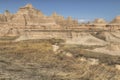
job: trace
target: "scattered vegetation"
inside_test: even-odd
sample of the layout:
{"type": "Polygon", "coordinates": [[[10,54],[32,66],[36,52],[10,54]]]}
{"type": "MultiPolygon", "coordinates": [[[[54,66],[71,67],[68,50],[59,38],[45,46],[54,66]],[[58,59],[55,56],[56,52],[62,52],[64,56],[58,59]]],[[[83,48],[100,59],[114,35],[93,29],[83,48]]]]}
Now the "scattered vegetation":
{"type": "Polygon", "coordinates": [[[18,36],[2,36],[4,37],[0,37],[0,41],[10,41],[14,40],[18,38],[18,36]]]}
{"type": "Polygon", "coordinates": [[[73,54],[73,56],[72,58],[68,57],[63,56],[65,55],[54,54],[52,47],[53,42],[59,42],[54,39],[52,40],[54,41],[48,40],[32,40],[16,42],[6,41],[0,42],[0,79],[19,80],[119,80],[120,78],[120,71],[116,70],[113,66],[105,65],[107,64],[111,64],[111,60],[113,65],[115,62],[119,62],[119,58],[108,55],[98,53],[94,53],[86,50],[84,50],[90,47],[84,47],[77,45],[65,46],[67,45],[60,45],[61,49],[65,52],[69,52],[73,54]],[[86,60],[85,62],[80,60],[82,57],[91,58],[98,58],[101,62],[101,64],[95,65],[90,65],[86,60]],[[109,61],[110,59],[110,63],[109,61]]]}
{"type": "Polygon", "coordinates": [[[69,52],[73,54],[75,58],[80,57],[92,58],[99,59],[101,63],[104,63],[110,65],[120,64],[120,56],[115,56],[107,54],[95,52],[93,52],[86,49],[94,49],[96,47],[103,47],[101,46],[90,46],[92,47],[88,46],[84,46],[80,45],[75,46],[73,45],[74,46],[70,45],[72,46],[69,45],[61,48],[63,49],[63,50],[67,52],[69,52]]]}

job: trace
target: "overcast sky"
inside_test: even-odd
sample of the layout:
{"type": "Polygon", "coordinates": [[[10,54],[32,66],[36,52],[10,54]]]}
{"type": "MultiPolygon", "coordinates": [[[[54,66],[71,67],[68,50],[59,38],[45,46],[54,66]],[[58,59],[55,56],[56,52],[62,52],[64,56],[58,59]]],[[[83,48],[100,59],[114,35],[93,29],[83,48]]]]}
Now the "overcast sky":
{"type": "Polygon", "coordinates": [[[8,10],[13,13],[15,13],[19,8],[20,7],[24,6],[28,3],[30,3],[36,8],[43,12],[43,13],[47,15],[51,15],[53,12],[57,12],[59,14],[65,16],[63,17],[71,16],[76,19],[87,20],[91,20],[97,18],[103,18],[110,21],[111,20],[115,17],[115,16],[120,15],[120,0],[0,0],[0,13],[2,13],[6,10],[8,10]]]}

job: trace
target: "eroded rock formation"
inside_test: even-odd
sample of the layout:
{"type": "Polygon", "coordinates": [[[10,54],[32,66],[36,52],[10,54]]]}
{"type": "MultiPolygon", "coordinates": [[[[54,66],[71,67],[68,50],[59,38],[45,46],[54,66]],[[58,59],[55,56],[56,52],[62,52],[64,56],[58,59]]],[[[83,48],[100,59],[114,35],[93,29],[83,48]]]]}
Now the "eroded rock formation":
{"type": "MultiPolygon", "coordinates": [[[[94,35],[88,32],[89,33],[84,33],[84,36],[82,32],[91,30],[93,31],[97,30],[96,32],[97,34],[97,31],[103,31],[108,29],[113,30],[115,30],[111,28],[119,29],[120,27],[120,26],[118,23],[120,22],[120,18],[119,16],[114,19],[111,23],[107,23],[104,19],[100,18],[101,19],[94,19],[96,20],[88,24],[87,23],[83,26],[79,25],[78,21],[73,19],[72,17],[64,18],[63,16],[59,15],[55,12],[50,16],[48,16],[44,15],[41,11],[34,8],[31,4],[27,4],[26,6],[19,8],[19,9],[16,14],[12,14],[7,10],[3,13],[5,14],[0,14],[0,36],[20,36],[20,40],[29,39],[40,39],[57,38],[69,40],[76,43],[77,40],[79,44],[82,41],[89,42],[88,37],[91,41],[95,42],[95,41],[98,43],[103,43],[104,45],[104,40],[99,38],[101,36],[96,35],[96,34],[94,35]]],[[[103,37],[108,41],[112,40],[113,41],[118,40],[118,37],[114,36],[112,32],[112,36],[110,33],[106,32],[107,37],[106,35],[102,36],[103,37]]],[[[116,33],[117,32],[113,33],[116,34],[116,33]]],[[[101,33],[100,35],[102,35],[101,33]]],[[[84,44],[83,42],[82,44],[84,44]]],[[[97,43],[93,43],[95,44],[97,43]]]]}
{"type": "Polygon", "coordinates": [[[19,8],[20,9],[16,12],[18,13],[12,14],[7,10],[6,10],[4,14],[0,14],[0,36],[10,36],[8,35],[14,36],[16,35],[17,36],[22,34],[22,31],[27,30],[31,30],[33,29],[36,30],[34,29],[39,30],[54,30],[69,29],[68,27],[73,26],[77,26],[78,24],[78,22],[74,20],[70,17],[69,16],[66,20],[63,16],[60,16],[56,13],[54,13],[50,16],[46,16],[40,11],[34,8],[31,4],[27,4],[26,6],[19,8]],[[17,32],[14,32],[15,31],[17,32]],[[21,34],[18,34],[19,33],[21,34]]]}

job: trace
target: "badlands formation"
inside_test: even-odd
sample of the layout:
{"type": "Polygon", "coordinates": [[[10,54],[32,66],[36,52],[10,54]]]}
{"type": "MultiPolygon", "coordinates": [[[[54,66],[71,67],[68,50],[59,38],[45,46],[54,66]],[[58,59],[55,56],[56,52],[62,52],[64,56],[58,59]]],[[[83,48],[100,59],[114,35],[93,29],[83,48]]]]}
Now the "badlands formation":
{"type": "Polygon", "coordinates": [[[120,39],[120,16],[117,16],[115,19],[108,23],[103,19],[95,19],[93,22],[83,23],[80,24],[77,20],[72,19],[71,17],[65,18],[63,16],[56,14],[58,13],[54,13],[50,16],[47,16],[45,15],[40,11],[34,8],[31,4],[27,4],[26,6],[19,8],[19,9],[16,14],[11,14],[7,9],[4,14],[0,14],[0,37],[16,37],[18,38],[14,41],[26,40],[31,39],[49,39],[53,38],[58,39],[64,39],[66,42],[66,44],[76,44],[88,46],[101,46],[96,48],[91,51],[93,51],[107,53],[112,53],[120,55],[119,53],[120,51],[120,45],[119,47],[120,39]]]}
{"type": "Polygon", "coordinates": [[[92,22],[84,23],[80,23],[76,20],[72,19],[71,17],[65,18],[61,16],[56,13],[54,13],[50,16],[46,16],[40,11],[34,8],[31,4],[27,4],[26,6],[22,7],[14,14],[10,13],[7,9],[3,14],[0,14],[0,80],[120,80],[120,25],[120,16],[117,16],[115,19],[108,23],[103,19],[96,19],[92,22]]]}

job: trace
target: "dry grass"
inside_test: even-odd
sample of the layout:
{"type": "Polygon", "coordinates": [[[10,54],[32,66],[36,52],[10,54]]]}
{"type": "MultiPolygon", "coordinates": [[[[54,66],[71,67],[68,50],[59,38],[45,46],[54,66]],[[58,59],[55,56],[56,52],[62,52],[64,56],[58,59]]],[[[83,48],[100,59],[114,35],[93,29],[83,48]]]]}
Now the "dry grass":
{"type": "Polygon", "coordinates": [[[73,58],[57,55],[55,55],[52,49],[52,44],[50,41],[46,40],[29,40],[31,41],[12,42],[11,41],[7,42],[0,42],[0,79],[17,80],[119,80],[120,78],[120,71],[116,70],[113,66],[111,66],[101,63],[98,65],[90,65],[87,60],[84,62],[79,59],[82,57],[90,57],[94,56],[98,56],[91,52],[91,53],[79,48],[74,47],[74,48],[69,46],[67,48],[63,46],[60,47],[66,51],[67,51],[71,52],[74,56],[73,58]],[[83,54],[80,54],[81,53],[83,54]],[[89,53],[91,54],[88,54],[89,53]]]}
{"type": "Polygon", "coordinates": [[[101,63],[104,63],[110,65],[120,64],[120,56],[115,56],[107,54],[96,52],[89,51],[86,49],[94,49],[96,47],[103,47],[101,46],[90,46],[92,47],[88,46],[82,46],[78,45],[74,46],[76,45],[73,45],[69,46],[71,45],[67,45],[61,48],[64,50],[64,51],[72,53],[76,59],[77,58],[81,57],[92,58],[99,59],[101,63]]]}

